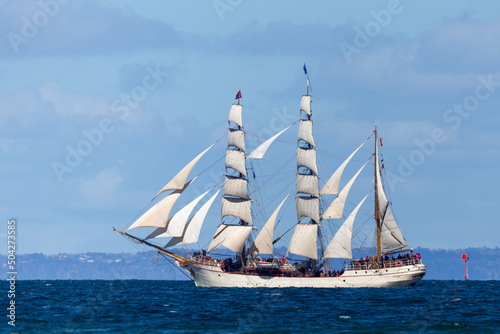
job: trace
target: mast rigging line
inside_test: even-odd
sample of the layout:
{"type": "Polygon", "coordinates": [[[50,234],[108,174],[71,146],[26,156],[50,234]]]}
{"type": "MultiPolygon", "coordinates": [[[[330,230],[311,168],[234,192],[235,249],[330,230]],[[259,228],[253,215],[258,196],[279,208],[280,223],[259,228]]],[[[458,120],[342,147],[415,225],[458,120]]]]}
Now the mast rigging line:
{"type": "MultiPolygon", "coordinates": [[[[318,124],[319,125],[315,125],[315,129],[316,127],[317,129],[341,140],[355,147],[359,146],[359,142],[358,144],[354,143],[346,138],[343,137],[335,133],[327,128],[322,126],[318,124]]],[[[361,150],[371,154],[374,153],[370,151],[364,147],[363,146],[361,150]]],[[[367,138],[364,143],[368,142],[372,137],[374,135],[373,132],[367,138]]]]}
{"type": "MultiPolygon", "coordinates": [[[[270,109],[255,107],[253,107],[245,105],[245,109],[249,110],[253,110],[261,112],[268,113],[277,114],[275,113],[279,110],[275,108],[274,109],[270,109]]],[[[286,113],[282,112],[281,115],[288,116],[296,116],[296,113],[286,113]]]]}
{"type": "MultiPolygon", "coordinates": [[[[256,177],[255,176],[252,178],[252,182],[254,185],[254,191],[250,192],[249,195],[257,194],[259,198],[257,199],[256,204],[260,201],[260,202],[264,203],[261,192],[259,191],[261,186],[260,186],[256,177]]],[[[249,170],[255,171],[255,168],[252,159],[248,159],[248,163],[250,166],[249,170]]],[[[267,216],[265,210],[265,208],[262,208],[261,212],[266,220],[267,220],[267,216]]],[[[260,173],[262,174],[261,172],[261,168],[260,164],[257,164],[257,168],[258,168],[260,173]]],[[[253,216],[255,217],[258,215],[257,213],[253,216]]],[[[250,181],[250,177],[248,177],[249,182],[250,181]]],[[[255,204],[254,206],[254,211],[255,209],[255,204]]],[[[255,175],[255,173],[252,174],[255,175]]]]}
{"type": "MultiPolygon", "coordinates": [[[[371,131],[373,130],[369,127],[358,121],[346,114],[345,114],[339,110],[337,110],[324,104],[320,102],[319,103],[317,99],[315,96],[314,103],[320,105],[318,106],[322,107],[331,112],[338,115],[346,120],[350,121],[358,125],[359,126],[369,130],[371,131]]],[[[318,100],[321,101],[321,100],[322,99],[318,100]]]]}
{"type": "Polygon", "coordinates": [[[163,258],[164,258],[172,265],[184,275],[190,279],[190,280],[194,281],[194,278],[191,276],[190,276],[182,269],[170,260],[166,255],[162,254],[163,258]]]}
{"type": "MultiPolygon", "coordinates": [[[[359,239],[361,243],[359,246],[355,248],[355,253],[353,253],[353,259],[358,257],[358,254],[364,249],[363,247],[365,244],[370,235],[368,234],[370,233],[365,233],[363,232],[363,228],[367,225],[372,218],[373,217],[369,217],[363,222],[353,234],[354,235],[359,239]],[[360,235],[365,237],[364,238],[364,239],[359,238],[360,235]]],[[[375,247],[371,246],[373,247],[368,247],[372,249],[375,247]]]]}
{"type": "MultiPolygon", "coordinates": [[[[128,237],[126,238],[140,253],[145,253],[154,263],[154,257],[153,259],[152,255],[145,244],[137,240],[128,237]]],[[[194,280],[193,278],[188,275],[180,268],[171,261],[165,254],[158,252],[159,253],[171,264],[178,270],[182,272],[185,276],[192,280],[194,280]]],[[[125,235],[122,236],[126,237],[125,235]]]]}
{"type": "MultiPolygon", "coordinates": [[[[151,204],[158,197],[153,197],[150,201],[150,202],[145,205],[130,221],[121,228],[123,230],[128,226],[129,226],[138,219],[141,215],[151,204]]],[[[193,178],[192,177],[191,181],[195,179],[201,175],[225,158],[225,156],[223,156],[202,171],[193,178]]],[[[213,145],[214,146],[220,141],[224,138],[226,137],[226,135],[222,135],[213,145]]],[[[217,186],[220,182],[216,184],[217,186]]]]}
{"type": "MultiPolygon", "coordinates": [[[[262,210],[261,208],[260,211],[257,212],[255,216],[262,214],[262,211],[268,208],[273,202],[274,201],[278,198],[278,196],[282,194],[282,192],[278,192],[271,200],[265,202],[267,202],[266,204],[262,206],[262,210]]],[[[295,182],[294,180],[290,182],[289,183],[285,188],[286,189],[287,189],[295,182]]],[[[293,191],[294,190],[290,191],[293,192],[293,191]]]]}

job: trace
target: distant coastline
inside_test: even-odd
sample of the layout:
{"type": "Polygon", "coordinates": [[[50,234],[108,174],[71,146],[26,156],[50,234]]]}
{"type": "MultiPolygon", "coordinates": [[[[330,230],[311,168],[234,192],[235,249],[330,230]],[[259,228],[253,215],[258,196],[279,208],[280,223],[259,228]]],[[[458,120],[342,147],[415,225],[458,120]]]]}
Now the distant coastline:
{"type": "MultiPolygon", "coordinates": [[[[135,254],[123,253],[91,253],[47,255],[38,253],[32,254],[17,254],[18,280],[89,280],[97,279],[110,280],[132,279],[153,280],[185,280],[189,279],[184,273],[177,269],[175,265],[161,261],[159,265],[155,266],[156,252],[140,252],[135,254]]],[[[420,253],[425,263],[428,267],[425,279],[440,280],[464,280],[464,265],[460,254],[465,253],[470,255],[469,268],[469,280],[500,280],[500,248],[489,248],[483,247],[476,248],[447,250],[439,249],[415,248],[414,252],[420,253]]],[[[7,256],[3,255],[2,267],[6,273],[7,256]]]]}

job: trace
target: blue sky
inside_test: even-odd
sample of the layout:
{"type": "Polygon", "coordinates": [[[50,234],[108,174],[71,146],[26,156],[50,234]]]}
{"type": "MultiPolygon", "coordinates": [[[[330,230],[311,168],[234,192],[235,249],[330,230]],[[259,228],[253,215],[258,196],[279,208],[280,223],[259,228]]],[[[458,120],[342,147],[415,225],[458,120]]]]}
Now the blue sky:
{"type": "MultiPolygon", "coordinates": [[[[380,122],[380,134],[384,139],[384,161],[394,180],[390,192],[403,233],[411,245],[435,248],[498,247],[500,230],[496,208],[498,202],[500,151],[500,74],[497,66],[500,53],[500,4],[494,1],[422,1],[320,2],[220,0],[191,2],[26,0],[0,2],[0,151],[1,217],[18,219],[18,251],[47,253],[99,251],[114,252],[131,251],[130,245],[111,230],[124,227],[144,208],[152,197],[184,164],[224,134],[227,114],[237,89],[242,88],[244,104],[255,108],[246,114],[250,129],[284,127],[296,111],[304,88],[302,65],[306,61],[314,90],[314,100],[337,111],[317,115],[323,127],[330,124],[344,141],[361,143],[376,119],[380,122]],[[73,149],[86,153],[81,158],[69,157],[73,149]]],[[[331,144],[343,158],[353,147],[340,142],[331,144]]],[[[208,158],[218,158],[225,148],[221,145],[208,158]]],[[[215,221],[218,211],[215,204],[209,215],[215,221]]],[[[1,240],[6,240],[6,225],[1,240]]]]}

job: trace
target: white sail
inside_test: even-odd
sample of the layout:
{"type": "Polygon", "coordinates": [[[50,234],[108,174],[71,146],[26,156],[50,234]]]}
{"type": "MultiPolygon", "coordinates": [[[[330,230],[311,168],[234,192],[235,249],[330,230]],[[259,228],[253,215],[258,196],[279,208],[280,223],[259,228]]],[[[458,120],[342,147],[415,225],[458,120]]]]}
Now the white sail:
{"type": "Polygon", "coordinates": [[[153,206],[130,226],[127,231],[139,227],[152,227],[165,228],[169,217],[170,212],[173,206],[179,197],[182,193],[194,180],[193,179],[186,183],[185,183],[183,188],[175,191],[164,198],[153,206]]]}
{"type": "Polygon", "coordinates": [[[352,252],[351,243],[353,223],[355,219],[357,213],[359,209],[368,196],[367,194],[360,203],[356,207],[349,216],[337,232],[326,249],[321,259],[328,258],[341,258],[352,259],[352,252]]]}
{"type": "Polygon", "coordinates": [[[297,224],[295,228],[294,233],[291,239],[287,253],[287,257],[289,253],[290,253],[314,259],[318,259],[317,252],[317,236],[318,224],[297,224]]]}
{"type": "Polygon", "coordinates": [[[315,173],[318,176],[318,172],[316,164],[316,150],[314,149],[306,149],[299,147],[297,147],[297,168],[301,167],[305,167],[309,169],[315,173]]]}
{"type": "Polygon", "coordinates": [[[186,225],[182,237],[175,237],[170,240],[166,246],[169,247],[177,245],[182,244],[194,243],[198,241],[199,236],[203,222],[209,209],[213,203],[220,190],[218,190],[194,215],[186,225]]]}
{"type": "Polygon", "coordinates": [[[297,186],[296,192],[299,193],[308,194],[319,198],[318,177],[319,176],[313,175],[297,174],[297,181],[296,188],[297,186]]]}
{"type": "Polygon", "coordinates": [[[160,194],[166,191],[171,190],[177,190],[182,189],[192,169],[195,165],[207,151],[211,149],[215,144],[215,143],[206,149],[185,166],[172,180],[168,183],[155,195],[153,199],[154,199],[160,194]]]}
{"type": "Polygon", "coordinates": [[[315,145],[312,132],[312,123],[314,123],[310,120],[300,120],[299,126],[298,139],[299,140],[303,140],[313,146],[315,146],[315,145]]]}
{"type": "Polygon", "coordinates": [[[303,95],[302,98],[300,106],[300,110],[306,112],[310,117],[311,115],[311,109],[310,105],[311,101],[311,96],[309,95],[303,95]]]}
{"type": "Polygon", "coordinates": [[[246,176],[245,157],[245,153],[241,151],[232,150],[227,148],[226,153],[225,164],[226,168],[231,168],[246,176]]]}
{"type": "Polygon", "coordinates": [[[251,232],[252,228],[251,226],[235,225],[220,225],[215,234],[209,246],[208,251],[210,251],[221,246],[224,246],[234,252],[239,253],[242,249],[248,237],[251,232]]]}
{"type": "Polygon", "coordinates": [[[319,222],[319,198],[309,197],[296,197],[295,199],[296,203],[297,219],[298,222],[302,218],[312,218],[315,222],[319,222]]]}
{"type": "Polygon", "coordinates": [[[228,130],[228,139],[227,137],[228,143],[228,147],[232,146],[240,149],[245,152],[245,139],[244,141],[245,132],[241,130],[229,129],[228,130]]]}
{"type": "Polygon", "coordinates": [[[256,238],[254,242],[249,251],[250,254],[273,254],[273,234],[275,222],[278,215],[279,211],[284,203],[288,197],[287,195],[270,217],[256,238]]]}
{"type": "Polygon", "coordinates": [[[228,121],[231,121],[237,124],[241,127],[243,126],[242,119],[242,106],[238,104],[233,104],[231,107],[228,119],[228,121]]]}
{"type": "Polygon", "coordinates": [[[388,252],[405,247],[407,245],[406,241],[402,235],[392,213],[389,203],[385,194],[381,179],[381,175],[379,166],[378,151],[378,147],[376,147],[375,156],[376,160],[377,190],[379,206],[380,220],[382,221],[381,230],[381,252],[388,252]]]}
{"type": "Polygon", "coordinates": [[[210,190],[207,191],[199,196],[175,214],[172,218],[168,220],[167,224],[167,228],[159,228],[146,237],[146,239],[166,237],[178,237],[182,236],[189,217],[191,213],[195,207],[200,201],[210,190]]]}
{"type": "Polygon", "coordinates": [[[245,179],[236,177],[226,176],[223,188],[223,196],[231,196],[240,198],[245,199],[250,199],[248,195],[247,186],[248,181],[245,179]]]}
{"type": "Polygon", "coordinates": [[[330,178],[323,187],[320,192],[321,195],[332,194],[337,194],[338,192],[339,185],[342,174],[346,166],[351,159],[356,153],[365,143],[363,143],[344,161],[332,175],[330,178]]]}
{"type": "Polygon", "coordinates": [[[324,213],[321,218],[322,220],[327,219],[338,219],[343,217],[343,211],[347,196],[349,192],[351,187],[356,179],[367,163],[365,163],[355,175],[351,179],[347,184],[342,190],[337,197],[327,209],[324,213]]]}
{"type": "Polygon", "coordinates": [[[275,139],[290,127],[291,126],[289,126],[272,137],[270,138],[260,145],[247,156],[247,159],[262,159],[264,156],[267,150],[275,139]]]}
{"type": "Polygon", "coordinates": [[[240,219],[248,223],[252,224],[251,209],[251,200],[247,200],[234,198],[229,198],[221,197],[221,219],[227,216],[232,216],[240,219]]]}
{"type": "Polygon", "coordinates": [[[381,232],[381,252],[388,252],[402,248],[408,245],[407,244],[406,241],[402,235],[394,219],[390,206],[388,206],[382,221],[381,232]]]}
{"type": "Polygon", "coordinates": [[[382,186],[381,174],[379,166],[378,149],[376,145],[375,154],[376,173],[377,177],[377,190],[379,205],[379,209],[381,214],[381,216],[388,204],[388,201],[384,191],[383,184],[382,186]]]}

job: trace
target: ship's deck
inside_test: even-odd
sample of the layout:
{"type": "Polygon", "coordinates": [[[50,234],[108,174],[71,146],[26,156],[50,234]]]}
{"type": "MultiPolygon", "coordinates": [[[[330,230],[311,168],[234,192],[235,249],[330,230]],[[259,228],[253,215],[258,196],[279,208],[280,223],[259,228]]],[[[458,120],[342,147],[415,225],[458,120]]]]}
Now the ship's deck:
{"type": "MultiPolygon", "coordinates": [[[[221,270],[228,273],[242,274],[256,276],[289,277],[341,277],[345,272],[359,270],[369,270],[385,268],[395,268],[407,266],[413,266],[422,263],[421,258],[417,256],[397,258],[382,261],[380,267],[375,257],[350,261],[349,263],[345,263],[345,269],[341,271],[322,271],[318,272],[299,270],[294,265],[287,262],[283,263],[280,261],[276,262],[267,262],[271,267],[259,267],[262,262],[251,259],[246,262],[246,266],[243,268],[240,263],[239,267],[234,268],[224,260],[214,259],[209,256],[193,256],[188,261],[194,264],[211,267],[214,269],[221,270]]],[[[183,267],[183,262],[179,264],[183,267]]]]}

